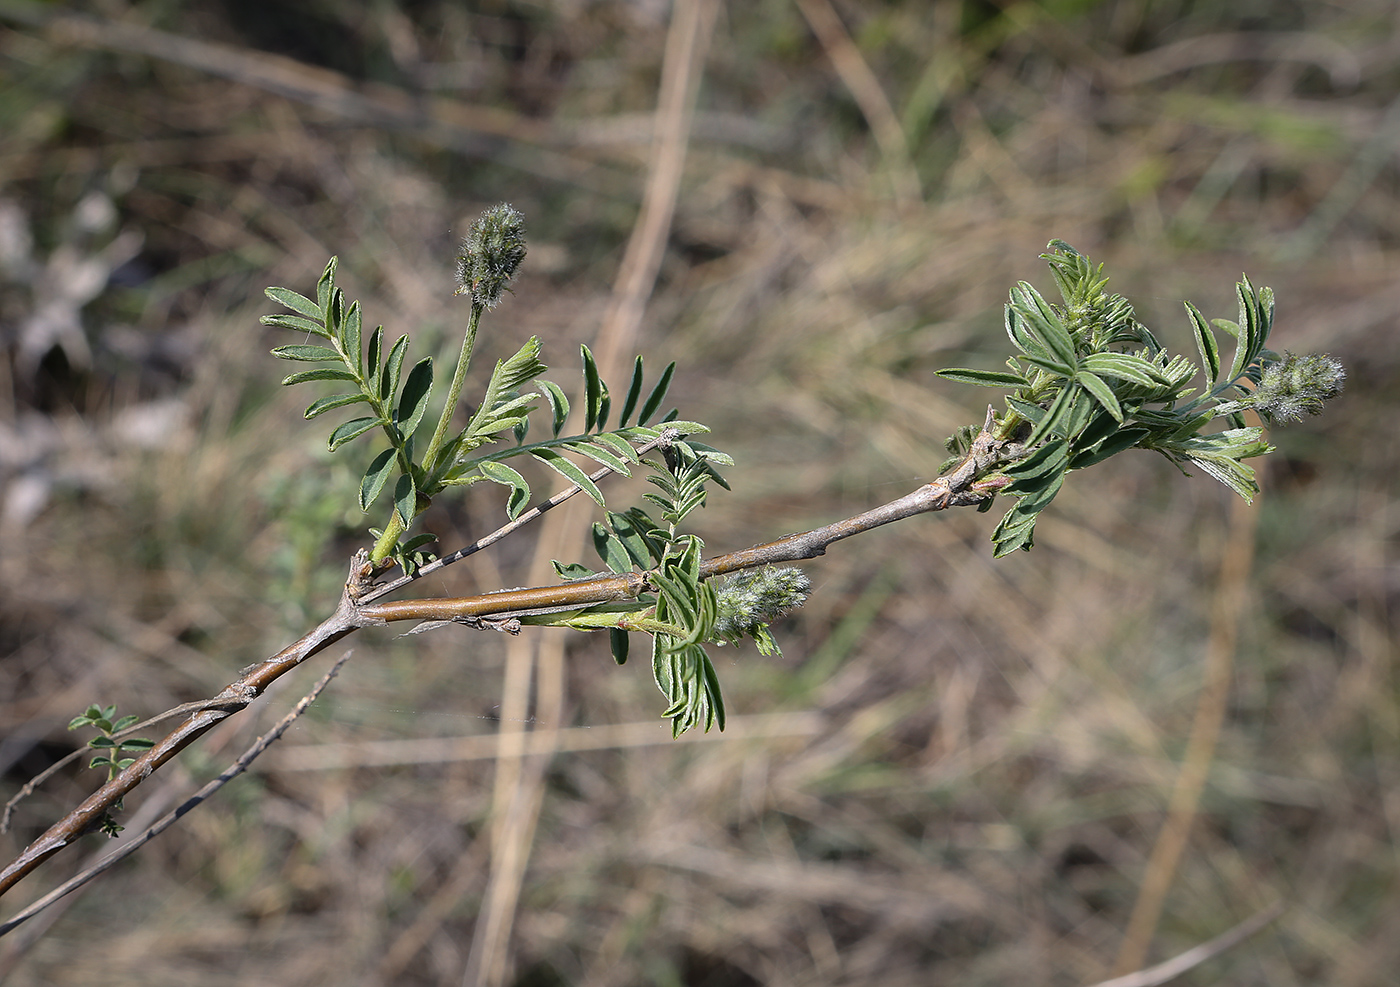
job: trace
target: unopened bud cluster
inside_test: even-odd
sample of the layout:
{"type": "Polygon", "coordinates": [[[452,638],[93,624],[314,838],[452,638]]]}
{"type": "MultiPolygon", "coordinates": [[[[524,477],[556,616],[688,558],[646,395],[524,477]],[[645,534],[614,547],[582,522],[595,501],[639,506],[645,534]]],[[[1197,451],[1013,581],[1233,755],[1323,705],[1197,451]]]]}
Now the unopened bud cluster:
{"type": "Polygon", "coordinates": [[[1260,415],[1269,422],[1300,421],[1306,416],[1319,414],[1325,402],[1341,393],[1345,380],[1345,369],[1339,361],[1325,354],[1299,355],[1286,352],[1282,360],[1266,366],[1258,386],[1249,398],[1249,402],[1260,415]]]}
{"type": "Polygon", "coordinates": [[[459,286],[457,294],[469,294],[474,305],[487,309],[493,308],[500,300],[526,255],[523,214],[508,204],[502,203],[487,210],[472,226],[462,242],[457,258],[456,274],[459,286]]]}
{"type": "Polygon", "coordinates": [[[765,626],[790,610],[803,605],[811,585],[807,576],[801,569],[765,567],[738,574],[725,582],[717,591],[719,615],[714,627],[715,637],[723,640],[736,641],[749,636],[759,642],[761,651],[767,652],[763,645],[772,641],[765,626]]]}

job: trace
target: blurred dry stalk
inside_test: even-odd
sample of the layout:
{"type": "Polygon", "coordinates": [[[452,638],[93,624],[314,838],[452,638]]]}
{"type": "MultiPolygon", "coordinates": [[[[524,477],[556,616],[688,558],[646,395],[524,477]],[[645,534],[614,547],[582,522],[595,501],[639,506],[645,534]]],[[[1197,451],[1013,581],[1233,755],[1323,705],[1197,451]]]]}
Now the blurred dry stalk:
{"type": "MultiPolygon", "coordinates": [[[[1226,929],[1272,896],[1297,902],[1277,930],[1214,961],[1204,982],[1386,984],[1397,964],[1395,832],[1400,825],[1394,634],[1394,320],[1397,307],[1393,155],[1306,265],[1270,259],[1349,172],[1395,97],[1395,5],[1375,1],[1340,11],[1265,6],[1256,20],[1165,5],[1106,4],[1084,15],[950,3],[946,20],[890,5],[838,4],[849,34],[889,93],[930,200],[911,218],[881,207],[881,166],[797,10],[725,8],[647,343],[710,368],[711,425],[748,438],[743,460],[790,466],[738,479],[749,500],[713,504],[712,528],[739,542],[774,535],[756,517],[822,517],[932,469],[929,442],[969,416],[930,381],[931,368],[996,336],[992,308],[1050,232],[1093,250],[1131,287],[1165,266],[1164,304],[1245,268],[1288,292],[1283,344],[1337,351],[1362,374],[1343,413],[1293,438],[1261,509],[1255,600],[1241,631],[1232,702],[1154,949],[1168,956],[1226,929]],[[752,152],[722,127],[744,117],[776,143],[752,152]],[[1061,56],[1065,30],[1096,59],[1061,56]]],[[[831,559],[820,592],[851,604],[794,626],[788,653],[811,668],[734,667],[736,708],[816,710],[820,732],[556,756],[513,941],[517,982],[1083,983],[1107,976],[1178,774],[1209,618],[1203,591],[1219,560],[1216,503],[1145,463],[1122,465],[1091,497],[1067,491],[1029,559],[991,565],[975,519],[924,526],[831,559]]],[[[204,695],[323,605],[332,589],[313,574],[353,538],[297,545],[270,518],[317,515],[338,474],[304,447],[264,453],[290,406],[268,402],[244,304],[262,284],[302,281],[336,243],[361,244],[351,271],[408,325],[444,325],[447,275],[432,235],[487,198],[522,195],[519,168],[552,175],[524,208],[552,220],[558,265],[519,326],[572,343],[598,324],[633,210],[606,195],[635,195],[661,34],[640,7],[551,8],[547,20],[430,12],[431,29],[388,4],[325,33],[353,54],[397,15],[412,44],[383,58],[441,84],[463,68],[458,102],[591,139],[519,154],[511,143],[464,146],[498,164],[444,162],[427,130],[386,141],[370,126],[160,64],[56,47],[31,30],[0,33],[5,89],[0,175],[51,243],[65,210],[89,187],[106,188],[145,241],[146,280],[86,311],[102,374],[22,380],[1,360],[6,490],[39,490],[41,508],[0,550],[6,757],[67,748],[60,724],[98,695],[147,710],[204,695]],[[152,458],[116,417],[165,396],[186,409],[187,455],[152,458]],[[246,476],[292,477],[253,491],[246,476]]],[[[480,886],[448,878],[483,866],[491,769],[470,759],[441,766],[266,773],[229,807],[167,837],[169,851],[109,877],[15,967],[14,983],[90,983],[138,971],[144,982],[364,982],[396,941],[401,983],[442,983],[461,971],[480,886]]],[[[501,656],[484,644],[464,663],[454,642],[414,639],[357,661],[312,727],[315,745],[488,737],[499,698],[501,656]]],[[[569,729],[639,719],[652,700],[627,677],[568,673],[569,729]]],[[[275,43],[220,7],[192,5],[156,26],[249,49],[275,43]]],[[[461,572],[442,580],[460,593],[512,579],[461,572]]],[[[302,38],[282,50],[329,62],[332,45],[302,38]]],[[[358,61],[341,77],[386,80],[358,61]]]]}
{"type": "MultiPolygon", "coordinates": [[[[503,722],[524,722],[528,714],[532,670],[538,689],[535,733],[544,740],[544,748],[525,761],[525,731],[501,731],[494,783],[491,869],[482,914],[478,919],[464,977],[465,983],[495,985],[505,983],[510,956],[507,948],[545,792],[545,773],[560,737],[566,689],[563,634],[516,637],[508,643],[502,701],[503,722]]],[[[662,262],[682,177],[696,95],[718,8],[718,0],[678,0],[667,32],[646,188],[595,343],[600,373],[606,381],[622,379],[662,262]]],[[[584,544],[593,512],[580,502],[550,516],[543,524],[530,569],[530,582],[537,586],[550,580],[552,559],[567,557],[571,546],[584,544]]]]}

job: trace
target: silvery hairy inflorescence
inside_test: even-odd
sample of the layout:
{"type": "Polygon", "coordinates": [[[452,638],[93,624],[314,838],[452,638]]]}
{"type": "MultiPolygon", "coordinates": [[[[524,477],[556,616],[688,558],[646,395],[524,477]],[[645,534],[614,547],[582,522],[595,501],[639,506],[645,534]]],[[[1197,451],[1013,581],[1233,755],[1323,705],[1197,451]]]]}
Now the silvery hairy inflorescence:
{"type": "Polygon", "coordinates": [[[526,255],[523,214],[508,204],[503,203],[492,207],[474,222],[460,246],[456,261],[456,274],[459,287],[457,293],[470,295],[473,304],[489,310],[499,302],[526,255]]]}

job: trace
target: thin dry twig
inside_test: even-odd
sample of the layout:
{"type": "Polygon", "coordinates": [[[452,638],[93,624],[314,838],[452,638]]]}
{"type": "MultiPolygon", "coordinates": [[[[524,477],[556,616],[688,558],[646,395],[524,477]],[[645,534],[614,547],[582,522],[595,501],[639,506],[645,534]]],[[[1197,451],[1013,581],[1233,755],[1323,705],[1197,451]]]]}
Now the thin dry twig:
{"type": "Polygon", "coordinates": [[[904,131],[880,83],[854,43],[829,0],[798,0],[797,5],[829,57],[837,73],[852,95],[869,125],[890,170],[896,196],[902,206],[909,207],[922,201],[923,193],[918,174],[913,164],[904,131]]]}
{"type": "Polygon", "coordinates": [[[1144,961],[1185,848],[1207,778],[1227,708],[1236,643],[1242,613],[1247,604],[1248,578],[1252,566],[1259,511],[1239,499],[1233,503],[1229,538],[1226,544],[1206,657],[1205,678],[1189,737],[1183,763],[1172,791],[1167,816],[1154,846],[1113,970],[1117,976],[1139,968],[1144,961]]]}
{"type": "Polygon", "coordinates": [[[240,774],[291,726],[317,698],[353,652],[347,650],[318,681],[312,689],[266,734],[259,738],[231,765],[178,807],[159,819],[139,836],[131,840],[97,863],[78,874],[0,925],[0,935],[5,934],[68,894],[92,880],[131,854],[172,825],[182,816],[195,808],[240,774]]]}
{"type": "Polygon", "coordinates": [[[1281,901],[1258,913],[1219,936],[1155,966],[1102,981],[1091,987],[1157,987],[1220,955],[1259,932],[1283,914],[1286,905],[1281,901]]]}

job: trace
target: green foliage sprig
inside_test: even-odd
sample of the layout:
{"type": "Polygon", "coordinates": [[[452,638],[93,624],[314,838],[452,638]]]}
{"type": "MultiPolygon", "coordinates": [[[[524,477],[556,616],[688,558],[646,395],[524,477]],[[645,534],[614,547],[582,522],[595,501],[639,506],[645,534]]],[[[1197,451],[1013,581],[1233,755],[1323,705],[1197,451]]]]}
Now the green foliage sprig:
{"type": "MultiPolygon", "coordinates": [[[[1026,281],[1013,288],[1004,310],[1006,334],[1018,352],[1007,360],[1008,373],[959,368],[939,371],[945,379],[1013,389],[995,426],[999,439],[1019,441],[1027,454],[1005,470],[1004,493],[1018,498],[993,533],[996,557],[1031,547],[1036,519],[1057,494],[1068,471],[1091,466],[1131,447],[1157,451],[1181,468],[1192,464],[1219,480],[1249,502],[1258,491],[1253,469],[1242,461],[1271,452],[1260,427],[1246,425],[1242,412],[1253,409],[1267,420],[1286,420],[1319,411],[1323,401],[1339,393],[1346,374],[1330,356],[1280,357],[1266,347],[1275,314],[1272,289],[1256,289],[1246,276],[1237,286],[1238,320],[1207,320],[1193,304],[1185,302],[1202,365],[1166,351],[1121,295],[1105,293],[1102,270],[1061,240],[1051,240],[1045,254],[1064,304],[1050,304],[1026,281]],[[1236,340],[1233,359],[1223,374],[1216,329],[1236,340]],[[1220,431],[1205,431],[1218,418],[1231,426],[1220,431]],[[1204,371],[1204,388],[1187,386],[1204,371]]],[[[945,470],[966,454],[976,429],[962,429],[947,441],[954,458],[945,470]]]]}
{"type": "Polygon", "coordinates": [[[338,409],[364,403],[371,413],[339,424],[327,438],[330,451],[379,429],[389,444],[372,459],[359,484],[359,506],[367,513],[392,481],[393,507],[385,527],[370,529],[377,540],[369,556],[376,565],[393,559],[409,574],[430,558],[417,550],[435,538],[426,532],[400,540],[415,520],[444,489],[487,480],[510,488],[505,510],[514,519],[530,501],[531,489],[522,474],[502,461],[526,455],[556,471],[603,506],[605,497],[585,471],[564,453],[577,453],[626,476],[639,459],[633,444],[657,439],[662,424],[691,434],[707,430],[700,423],[674,421],[674,411],[650,428],[665,398],[675,367],[668,366],[643,400],[642,358],[637,359],[617,428],[607,429],[611,398],[590,351],[583,347],[585,426],[583,434],[561,435],[571,406],[562,388],[540,377],[548,367],[540,360],[540,341],[533,336],[513,356],[497,363],[467,424],[453,434],[452,424],[469,369],[482,313],[499,303],[526,252],[521,214],[506,204],[490,208],[472,227],[458,256],[459,293],[470,297],[471,307],[458,359],[434,432],[419,454],[414,439],[434,399],[434,362],[427,356],[403,373],[409,338],[403,334],[384,354],[384,329],[379,325],[363,340],[360,302],[349,302],[335,282],[337,258],[330,259],[317,285],[315,300],[283,287],[267,288],[267,296],[291,311],[262,317],[263,324],[316,335],[331,345],[286,344],[271,351],[279,359],[328,364],[285,377],[285,386],[324,380],[349,383],[351,390],[315,399],[303,414],[308,420],[338,409]],[[531,413],[542,398],[551,411],[550,438],[525,444],[531,413]],[[484,446],[513,438],[513,445],[487,453],[477,453],[484,446]],[[535,393],[521,392],[533,382],[535,393]]]}
{"type": "Polygon", "coordinates": [[[609,631],[615,660],[626,662],[632,632],[650,634],[652,670],[675,734],[725,723],[725,706],[708,647],[752,639],[766,655],[778,649],[768,624],[804,601],[810,584],[800,571],[777,564],[820,557],[832,543],[895,521],[960,505],[989,509],[999,493],[1017,500],[993,532],[996,556],[1031,547],[1036,519],[1059,491],[1067,474],[1134,447],[1158,452],[1182,468],[1194,464],[1249,500],[1259,489],[1245,460],[1272,450],[1242,415],[1252,410],[1271,423],[1313,415],[1342,388],[1346,372],[1331,356],[1277,354],[1266,348],[1274,313],[1272,291],[1240,281],[1238,321],[1206,320],[1191,303],[1186,306],[1201,364],[1167,352],[1120,295],[1105,293],[1103,271],[1060,240],[1051,241],[1046,254],[1064,304],[1051,304],[1024,281],[1012,289],[1005,311],[1006,332],[1015,349],[1004,371],[942,370],[948,379],[1009,389],[1005,410],[958,430],[946,443],[954,455],[934,481],[860,514],[725,555],[702,558],[703,543],[684,523],[706,503],[710,483],[728,487],[717,468],[732,464],[730,457],[692,438],[707,428],[660,411],[676,366],[671,363],[648,390],[638,356],[614,427],[608,428],[612,399],[589,349],[582,348],[584,432],[565,436],[571,405],[562,388],[544,379],[537,338],[494,367],[474,412],[460,429],[452,428],[483,312],[499,303],[525,254],[522,218],[509,206],[498,206],[475,223],[457,261],[462,293],[472,306],[456,367],[428,445],[418,455],[414,437],[434,400],[432,360],[421,360],[403,376],[408,337],[400,337],[384,356],[382,326],[362,346],[360,306],[336,287],[334,257],[317,284],[315,300],[281,287],[266,293],[292,312],[266,317],[263,322],[318,337],[330,344],[278,346],[275,356],[324,366],[290,375],[284,384],[327,381],[352,385],[310,404],[305,417],[364,403],[372,414],[337,425],[328,439],[332,450],[377,429],[388,441],[360,480],[359,503],[367,511],[393,478],[393,506],[372,550],[355,554],[338,610],[297,642],[244,671],[213,700],[163,714],[191,713],[158,743],[117,737],[136,717],[115,718],[115,707],[91,707],[70,726],[96,726],[94,767],[107,767],[109,782],[55,824],[0,873],[0,893],[94,826],[116,833],[111,815],[128,792],[219,720],[244,708],[276,679],[352,631],[401,619],[517,631],[526,623],[609,631]],[[435,495],[482,479],[506,486],[509,522],[477,542],[430,564],[440,568],[504,537],[581,490],[606,509],[591,533],[605,570],[556,562],[562,585],[503,590],[465,598],[374,602],[429,570],[417,548],[431,535],[400,539],[435,495]],[[625,511],[608,510],[597,482],[611,472],[627,475],[643,464],[654,489],[625,511]],[[570,480],[570,486],[526,511],[530,486],[506,461],[519,455],[534,459],[570,480]],[[549,409],[549,438],[527,443],[531,414],[549,409]],[[1217,330],[1236,340],[1228,370],[1221,361],[1217,330]],[[405,567],[404,577],[375,584],[388,559],[405,567]],[[588,475],[571,454],[602,465],[588,475]]]}
{"type": "MultiPolygon", "coordinates": [[[[116,705],[103,707],[93,704],[82,714],[73,718],[67,726],[70,731],[91,726],[99,731],[99,735],[89,740],[87,746],[99,752],[89,763],[89,768],[106,768],[109,781],[135,761],[135,757],[125,755],[143,753],[154,747],[154,742],[144,738],[119,738],[118,734],[137,723],[140,717],[134,713],[116,719],[116,705]]],[[[100,829],[109,836],[117,836],[124,827],[117,824],[109,811],[100,818],[100,829]]],[[[119,799],[111,808],[118,812],[122,807],[119,799]]]]}
{"type": "MultiPolygon", "coordinates": [[[[532,498],[528,481],[506,461],[524,455],[551,468],[606,509],[603,490],[571,455],[581,456],[626,477],[644,460],[638,449],[659,445],[659,454],[644,459],[655,490],[644,495],[656,516],[640,506],[609,512],[594,527],[594,544],[608,572],[645,572],[652,591],[635,600],[525,618],[528,622],[609,631],[616,660],[626,661],[630,631],[652,634],[652,667],[676,734],[698,725],[723,727],[725,713],[717,676],[703,645],[753,638],[765,654],[777,649],[760,611],[721,624],[720,596],[700,575],[702,540],[681,530],[686,517],[705,503],[707,483],[728,487],[716,468],[734,463],[727,455],[692,438],[709,430],[698,422],[678,420],[676,410],[660,413],[676,368],[672,362],[648,388],[641,356],[636,358],[615,425],[609,427],[613,398],[588,347],[581,347],[583,432],[564,435],[572,405],[563,388],[545,379],[538,338],[532,338],[511,357],[497,363],[467,424],[453,433],[452,420],[466,380],[482,314],[498,304],[526,254],[522,214],[505,204],[489,209],[472,227],[457,258],[459,293],[469,297],[471,306],[458,360],[432,435],[419,454],[414,439],[434,399],[433,360],[425,357],[403,374],[409,338],[402,335],[384,355],[384,329],[377,326],[363,342],[361,308],[335,284],[337,261],[332,257],[318,282],[314,300],[286,288],[267,288],[267,296],[291,311],[262,318],[264,324],[316,335],[330,345],[283,345],[271,351],[278,358],[326,365],[287,376],[284,385],[330,380],[351,384],[348,390],[315,400],[305,411],[306,419],[362,403],[371,413],[339,424],[327,439],[331,451],[378,430],[388,442],[364,471],[359,487],[359,507],[367,512],[392,482],[393,507],[385,527],[370,529],[376,540],[369,559],[377,566],[396,560],[409,575],[432,558],[418,550],[434,537],[426,533],[402,537],[434,498],[448,488],[487,480],[507,487],[506,515],[516,519],[532,498]],[[532,412],[547,409],[548,437],[528,443],[532,412]]],[[[564,579],[592,578],[599,573],[583,565],[554,563],[564,579]]],[[[801,603],[796,581],[789,579],[788,606],[801,603]]],[[[770,621],[786,607],[769,608],[770,621]]]]}

